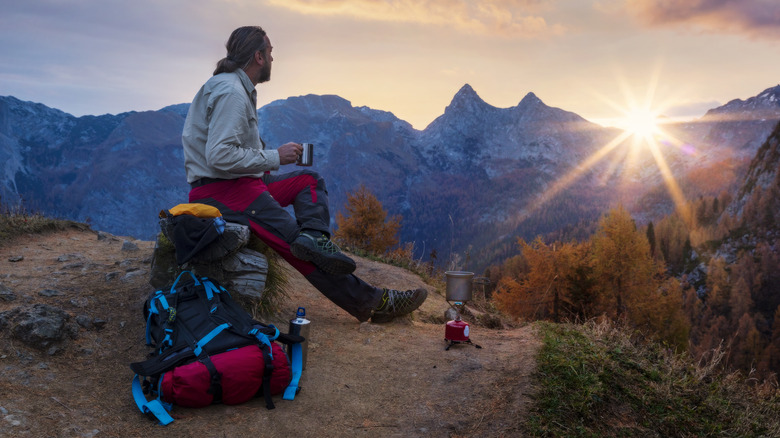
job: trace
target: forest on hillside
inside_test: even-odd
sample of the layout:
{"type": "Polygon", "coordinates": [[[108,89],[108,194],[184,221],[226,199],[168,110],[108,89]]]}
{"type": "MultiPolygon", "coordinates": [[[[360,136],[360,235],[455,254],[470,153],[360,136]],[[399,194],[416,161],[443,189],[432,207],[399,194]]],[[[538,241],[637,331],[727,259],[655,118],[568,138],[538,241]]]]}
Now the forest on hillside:
{"type": "Polygon", "coordinates": [[[780,179],[776,176],[766,187],[747,187],[742,210],[728,209],[735,199],[726,190],[717,196],[700,196],[658,221],[639,227],[624,207],[618,206],[602,217],[590,238],[582,240],[556,240],[538,238],[532,242],[517,241],[521,253],[500,265],[488,268],[485,273],[491,280],[493,301],[506,313],[524,320],[583,321],[595,318],[606,318],[624,323],[638,332],[701,359],[725,351],[727,365],[762,378],[773,378],[780,370],[780,257],[776,248],[780,233],[780,179]]]}

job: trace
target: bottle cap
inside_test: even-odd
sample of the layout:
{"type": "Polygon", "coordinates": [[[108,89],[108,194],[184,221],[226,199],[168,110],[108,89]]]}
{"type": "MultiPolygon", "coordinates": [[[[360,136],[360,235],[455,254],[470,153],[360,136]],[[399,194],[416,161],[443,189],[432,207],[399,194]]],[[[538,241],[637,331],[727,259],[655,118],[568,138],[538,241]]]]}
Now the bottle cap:
{"type": "Polygon", "coordinates": [[[298,307],[296,315],[297,317],[301,318],[305,316],[305,308],[303,307],[298,307]]]}

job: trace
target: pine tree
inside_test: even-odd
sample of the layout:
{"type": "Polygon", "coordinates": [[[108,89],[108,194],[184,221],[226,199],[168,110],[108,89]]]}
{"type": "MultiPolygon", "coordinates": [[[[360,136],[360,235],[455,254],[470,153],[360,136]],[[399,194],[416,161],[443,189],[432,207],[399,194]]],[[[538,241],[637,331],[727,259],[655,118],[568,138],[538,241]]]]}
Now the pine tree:
{"type": "Polygon", "coordinates": [[[609,212],[600,222],[600,228],[591,240],[593,272],[596,283],[595,287],[601,295],[602,308],[608,316],[628,322],[649,336],[665,341],[679,350],[686,350],[690,326],[683,310],[683,293],[680,282],[674,278],[665,278],[662,266],[651,257],[649,242],[645,235],[637,229],[630,215],[621,205],[609,212]]]}
{"type": "Polygon", "coordinates": [[[729,316],[729,304],[731,293],[731,287],[729,281],[729,275],[726,269],[726,262],[722,257],[712,258],[707,267],[708,272],[706,284],[707,288],[707,294],[705,298],[708,306],[712,309],[715,314],[729,316]]]}
{"type": "Polygon", "coordinates": [[[651,257],[655,257],[655,253],[656,241],[654,227],[652,220],[648,224],[646,234],[648,242],[650,246],[650,253],[651,257]]]}
{"type": "Polygon", "coordinates": [[[635,302],[630,310],[631,321],[638,327],[655,338],[660,339],[673,346],[679,351],[687,350],[690,328],[690,324],[684,312],[683,305],[683,294],[679,281],[672,276],[656,286],[640,302],[635,302]]]}
{"type": "Polygon", "coordinates": [[[362,184],[355,193],[347,194],[347,202],[345,207],[349,215],[345,216],[338,212],[336,218],[337,230],[333,236],[344,244],[376,254],[381,254],[386,252],[392,247],[398,244],[397,234],[400,227],[400,216],[387,217],[387,212],[373,193],[362,184]]]}
{"type": "Polygon", "coordinates": [[[581,254],[580,259],[582,262],[577,264],[567,278],[569,285],[569,293],[571,301],[573,316],[583,320],[588,319],[596,314],[597,287],[597,282],[593,274],[593,269],[588,261],[588,257],[584,249],[581,246],[579,252],[581,254]]]}
{"type": "Polygon", "coordinates": [[[771,370],[772,372],[776,372],[780,371],[780,306],[778,306],[774,314],[772,329],[772,333],[768,341],[768,344],[762,355],[763,362],[761,368],[765,370],[771,370]]]}
{"type": "Polygon", "coordinates": [[[751,312],[753,306],[753,302],[751,296],[751,292],[747,283],[744,278],[739,278],[732,289],[729,301],[729,306],[731,310],[731,313],[734,317],[743,315],[751,312]]]}
{"type": "Polygon", "coordinates": [[[690,238],[686,238],[686,239],[683,246],[683,259],[686,263],[690,261],[692,256],[692,253],[693,249],[691,243],[690,238]]]}
{"type": "Polygon", "coordinates": [[[650,257],[648,240],[638,232],[630,215],[621,205],[609,212],[600,222],[600,228],[592,240],[592,252],[594,272],[604,299],[613,303],[606,310],[617,319],[623,317],[628,306],[649,294],[654,284],[653,277],[657,270],[653,261],[650,257]]]}
{"type": "MultiPolygon", "coordinates": [[[[578,279],[577,270],[588,272],[581,266],[588,260],[583,255],[583,246],[573,243],[556,243],[548,245],[538,238],[530,244],[521,239],[517,242],[521,248],[524,269],[520,271],[515,268],[506,269],[505,275],[500,282],[495,299],[501,309],[515,316],[531,320],[544,319],[560,320],[562,316],[573,316],[578,314],[583,306],[574,300],[571,293],[574,287],[572,281],[578,279]]],[[[518,264],[516,259],[512,264],[518,264]]]]}
{"type": "Polygon", "coordinates": [[[745,370],[749,370],[754,368],[760,359],[759,355],[763,348],[763,343],[760,335],[756,327],[755,319],[749,313],[744,313],[737,323],[736,330],[731,345],[731,352],[730,361],[733,366],[745,370]]]}
{"type": "Polygon", "coordinates": [[[524,290],[518,281],[514,278],[510,276],[504,276],[499,280],[494,297],[495,302],[500,309],[510,315],[517,317],[522,317],[534,313],[530,310],[534,307],[529,306],[529,298],[525,296],[524,290]]]}
{"type": "Polygon", "coordinates": [[[700,197],[696,207],[696,221],[699,227],[707,223],[707,199],[700,197]]]}

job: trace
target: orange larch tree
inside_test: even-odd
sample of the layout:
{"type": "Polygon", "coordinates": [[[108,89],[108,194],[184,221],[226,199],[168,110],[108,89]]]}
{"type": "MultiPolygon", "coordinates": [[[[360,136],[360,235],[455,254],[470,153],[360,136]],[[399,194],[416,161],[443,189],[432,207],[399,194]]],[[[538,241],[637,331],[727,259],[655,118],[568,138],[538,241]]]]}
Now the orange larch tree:
{"type": "Polygon", "coordinates": [[[401,225],[401,216],[387,217],[387,212],[373,193],[362,184],[356,192],[347,194],[347,202],[345,206],[348,214],[343,216],[339,211],[336,216],[337,229],[333,237],[346,245],[376,254],[383,254],[399,243],[397,235],[401,225]]]}
{"type": "Polygon", "coordinates": [[[515,316],[532,320],[539,319],[551,319],[558,322],[562,317],[575,316],[579,307],[572,299],[571,292],[573,288],[571,282],[577,278],[576,271],[583,260],[588,260],[581,253],[581,248],[575,243],[556,243],[548,245],[538,238],[530,244],[521,239],[518,241],[526,267],[526,272],[517,277],[513,276],[504,277],[500,283],[496,295],[496,301],[503,310],[515,316]]]}

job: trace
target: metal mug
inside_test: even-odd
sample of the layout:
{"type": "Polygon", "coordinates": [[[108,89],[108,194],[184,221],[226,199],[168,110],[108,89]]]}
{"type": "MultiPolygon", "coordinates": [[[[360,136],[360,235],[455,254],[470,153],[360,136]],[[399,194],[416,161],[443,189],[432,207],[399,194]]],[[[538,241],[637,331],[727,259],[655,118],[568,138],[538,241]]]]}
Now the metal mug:
{"type": "Polygon", "coordinates": [[[313,143],[302,143],[303,150],[301,155],[299,157],[297,163],[298,166],[312,166],[313,162],[313,143]]]}

